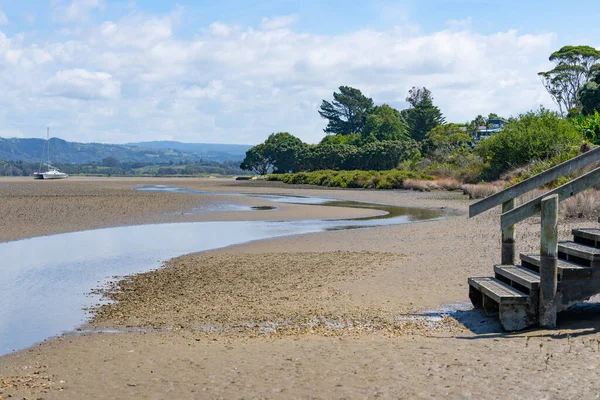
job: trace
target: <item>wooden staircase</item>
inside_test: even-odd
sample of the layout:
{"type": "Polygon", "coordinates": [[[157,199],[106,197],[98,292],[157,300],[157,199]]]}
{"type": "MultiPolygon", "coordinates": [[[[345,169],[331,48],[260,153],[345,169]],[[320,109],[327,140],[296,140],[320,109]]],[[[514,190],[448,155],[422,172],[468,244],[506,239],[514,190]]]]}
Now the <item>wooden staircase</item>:
{"type": "Polygon", "coordinates": [[[470,218],[502,203],[502,262],[494,267],[494,277],[468,277],[470,300],[476,308],[482,308],[488,313],[497,313],[504,328],[510,332],[536,326],[551,328],[556,327],[556,314],[600,292],[600,229],[595,228],[573,229],[573,241],[557,241],[558,205],[560,201],[600,183],[600,167],[546,194],[517,207],[515,198],[557,178],[596,161],[600,160],[600,148],[596,148],[545,172],[471,205],[470,218]],[[540,254],[520,254],[520,263],[515,262],[515,224],[540,212],[542,212],[540,254]]]}
{"type": "MultiPolygon", "coordinates": [[[[494,277],[469,277],[469,296],[475,307],[482,308],[487,312],[497,312],[505,330],[514,331],[537,325],[538,321],[541,255],[537,254],[520,254],[520,265],[494,265],[494,277]]],[[[575,304],[579,303],[600,292],[600,229],[573,229],[573,241],[558,242],[556,312],[563,311],[575,304]]]]}

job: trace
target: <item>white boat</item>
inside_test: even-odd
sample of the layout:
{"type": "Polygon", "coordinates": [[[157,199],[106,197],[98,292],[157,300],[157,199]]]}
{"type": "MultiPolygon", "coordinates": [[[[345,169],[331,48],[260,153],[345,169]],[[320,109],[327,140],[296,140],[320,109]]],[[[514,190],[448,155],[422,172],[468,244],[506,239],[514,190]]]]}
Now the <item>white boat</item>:
{"type": "MultiPolygon", "coordinates": [[[[47,128],[47,144],[46,142],[47,150],[47,161],[46,165],[48,170],[44,172],[35,172],[33,174],[34,179],[62,179],[70,177],[68,174],[61,172],[56,168],[52,166],[50,161],[49,138],[49,128],[47,128]]],[[[40,171],[42,170],[42,161],[40,164],[40,171]]],[[[41,157],[43,158],[44,153],[41,157]]]]}

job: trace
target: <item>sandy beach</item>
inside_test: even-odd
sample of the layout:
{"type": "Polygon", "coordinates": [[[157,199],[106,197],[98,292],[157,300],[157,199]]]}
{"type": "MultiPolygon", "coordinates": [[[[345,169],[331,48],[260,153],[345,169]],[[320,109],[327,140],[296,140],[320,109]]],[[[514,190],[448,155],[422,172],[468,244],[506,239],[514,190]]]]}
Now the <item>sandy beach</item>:
{"type": "MultiPolygon", "coordinates": [[[[174,258],[158,270],[128,277],[101,290],[116,303],[100,307],[80,333],[68,334],[0,358],[0,398],[58,399],[339,398],[477,398],[554,399],[596,397],[600,388],[596,373],[600,365],[600,308],[592,305],[559,315],[559,328],[551,331],[535,329],[512,334],[502,333],[495,317],[469,310],[467,276],[489,276],[500,257],[499,211],[495,209],[470,220],[464,214],[437,221],[308,234],[255,242],[174,258]],[[457,303],[462,310],[445,318],[443,308],[457,303]],[[100,333],[99,329],[117,329],[120,333],[100,333]]],[[[340,218],[374,215],[372,210],[286,204],[271,212],[241,211],[194,213],[194,209],[225,200],[246,206],[273,205],[260,198],[132,191],[139,185],[168,185],[212,192],[303,195],[407,206],[467,210],[470,201],[460,192],[428,192],[338,190],[227,180],[157,179],[76,179],[52,183],[15,179],[0,179],[0,241],[88,229],[136,224],[214,220],[340,218]]],[[[517,251],[535,251],[539,243],[539,220],[533,218],[517,226],[517,251]]],[[[596,226],[593,220],[560,220],[559,237],[566,240],[573,227],[596,226]]]]}

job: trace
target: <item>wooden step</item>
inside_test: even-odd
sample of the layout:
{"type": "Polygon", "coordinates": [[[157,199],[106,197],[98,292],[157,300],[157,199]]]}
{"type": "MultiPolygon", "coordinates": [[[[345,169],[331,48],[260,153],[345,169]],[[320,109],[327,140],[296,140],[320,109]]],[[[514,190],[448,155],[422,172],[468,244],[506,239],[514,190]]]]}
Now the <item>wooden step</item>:
{"type": "Polygon", "coordinates": [[[494,265],[494,271],[495,273],[530,290],[538,290],[540,282],[540,277],[539,273],[537,273],[521,266],[509,265],[494,265]]]}
{"type": "Polygon", "coordinates": [[[526,304],[529,298],[529,296],[502,282],[492,277],[472,277],[468,279],[468,284],[495,301],[500,305],[505,304],[526,304]]]}
{"type": "MultiPolygon", "coordinates": [[[[558,259],[558,273],[560,276],[579,277],[589,277],[592,273],[592,269],[589,267],[583,266],[569,261],[558,259]]],[[[523,262],[533,265],[539,270],[541,263],[541,259],[539,254],[529,254],[521,253],[520,257],[523,262]]]]}
{"type": "Polygon", "coordinates": [[[592,246],[598,247],[598,242],[600,242],[600,229],[596,228],[579,228],[574,230],[573,228],[572,233],[576,241],[579,239],[583,239],[583,243],[592,246]]]}
{"type": "Polygon", "coordinates": [[[600,261],[600,249],[590,246],[570,241],[561,241],[558,245],[558,252],[563,253],[570,256],[574,256],[591,262],[595,262],[600,261]]]}

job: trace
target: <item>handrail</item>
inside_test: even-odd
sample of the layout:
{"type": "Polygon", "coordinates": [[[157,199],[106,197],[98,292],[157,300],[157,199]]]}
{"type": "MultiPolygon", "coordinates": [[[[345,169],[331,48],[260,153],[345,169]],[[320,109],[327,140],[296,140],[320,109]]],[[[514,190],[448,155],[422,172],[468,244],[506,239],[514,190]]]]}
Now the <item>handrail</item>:
{"type": "Polygon", "coordinates": [[[542,199],[557,193],[560,201],[564,200],[572,196],[600,183],[600,167],[594,170],[559,187],[517,207],[502,214],[501,219],[501,226],[503,229],[515,224],[540,212],[542,199]]]}
{"type": "Polygon", "coordinates": [[[483,212],[530,191],[576,170],[584,167],[595,161],[600,161],[600,146],[549,169],[548,170],[512,186],[504,190],[479,201],[473,204],[469,207],[469,218],[473,217],[483,212]]]}

